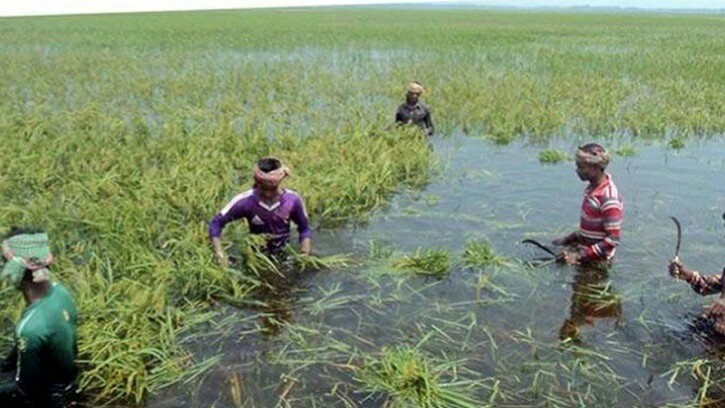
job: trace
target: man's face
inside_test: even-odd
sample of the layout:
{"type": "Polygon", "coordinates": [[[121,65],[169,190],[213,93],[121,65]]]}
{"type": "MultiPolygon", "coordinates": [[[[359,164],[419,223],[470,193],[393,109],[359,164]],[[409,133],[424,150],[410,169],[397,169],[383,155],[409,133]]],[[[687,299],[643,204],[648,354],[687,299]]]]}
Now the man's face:
{"type": "Polygon", "coordinates": [[[599,169],[598,167],[588,163],[577,161],[576,164],[576,173],[580,180],[585,181],[591,180],[597,176],[599,169]]]}
{"type": "Polygon", "coordinates": [[[408,92],[407,95],[407,100],[412,104],[414,104],[418,102],[420,95],[420,93],[416,92],[408,92]]]}
{"type": "Polygon", "coordinates": [[[259,186],[260,194],[265,198],[272,198],[276,196],[278,190],[278,186],[274,186],[267,184],[260,184],[259,186]]]}

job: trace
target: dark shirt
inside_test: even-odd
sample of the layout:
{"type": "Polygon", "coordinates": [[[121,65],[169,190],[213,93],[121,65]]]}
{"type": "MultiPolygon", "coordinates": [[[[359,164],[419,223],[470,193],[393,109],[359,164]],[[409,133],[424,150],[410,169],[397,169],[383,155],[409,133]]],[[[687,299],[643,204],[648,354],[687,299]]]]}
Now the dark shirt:
{"type": "Polygon", "coordinates": [[[404,124],[413,123],[425,131],[426,135],[431,136],[434,132],[434,127],[431,116],[431,112],[427,106],[420,102],[419,102],[412,106],[407,103],[404,103],[399,106],[397,110],[395,119],[396,123],[400,123],[404,124]]]}

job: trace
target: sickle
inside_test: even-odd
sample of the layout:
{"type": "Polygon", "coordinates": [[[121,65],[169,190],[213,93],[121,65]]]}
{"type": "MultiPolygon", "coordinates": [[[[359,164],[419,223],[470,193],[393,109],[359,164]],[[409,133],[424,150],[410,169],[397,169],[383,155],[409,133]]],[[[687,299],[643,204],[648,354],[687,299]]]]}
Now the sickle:
{"type": "Polygon", "coordinates": [[[681,239],[682,235],[681,230],[681,225],[679,221],[676,217],[672,216],[669,217],[672,219],[676,226],[677,232],[677,238],[675,254],[674,260],[679,260],[679,253],[681,245],[681,239]]]}
{"type": "Polygon", "coordinates": [[[555,257],[558,255],[552,250],[551,249],[535,240],[531,239],[525,239],[520,242],[523,244],[531,244],[538,247],[539,248],[555,257]]]}

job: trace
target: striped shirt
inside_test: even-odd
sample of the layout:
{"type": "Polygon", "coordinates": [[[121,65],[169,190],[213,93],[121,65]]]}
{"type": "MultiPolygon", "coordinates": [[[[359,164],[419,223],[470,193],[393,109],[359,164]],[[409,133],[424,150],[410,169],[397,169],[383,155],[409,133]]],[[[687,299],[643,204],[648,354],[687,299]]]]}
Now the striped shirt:
{"type": "Polygon", "coordinates": [[[612,259],[619,244],[621,223],[623,219],[623,201],[610,175],[606,173],[604,181],[594,188],[590,186],[585,189],[581,210],[580,229],[571,236],[571,241],[577,243],[583,247],[581,253],[581,261],[606,261],[612,259]]]}

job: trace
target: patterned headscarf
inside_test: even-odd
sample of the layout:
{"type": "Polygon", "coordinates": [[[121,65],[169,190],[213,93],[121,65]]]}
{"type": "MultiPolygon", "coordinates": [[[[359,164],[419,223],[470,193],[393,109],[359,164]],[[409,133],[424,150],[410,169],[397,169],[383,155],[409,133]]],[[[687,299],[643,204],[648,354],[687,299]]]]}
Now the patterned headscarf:
{"type": "Polygon", "coordinates": [[[414,81],[409,84],[407,89],[408,93],[413,93],[422,94],[426,91],[425,90],[421,83],[417,82],[418,81],[414,81]]]}
{"type": "MultiPolygon", "coordinates": [[[[283,165],[277,169],[267,172],[262,171],[256,164],[253,171],[254,175],[254,179],[257,184],[269,188],[274,188],[278,186],[282,181],[285,178],[290,174],[289,168],[283,165]]],[[[274,159],[273,157],[268,159],[274,159]]]]}
{"type": "Polygon", "coordinates": [[[54,262],[54,258],[50,250],[49,239],[47,233],[36,233],[32,234],[23,234],[14,236],[4,241],[2,245],[3,254],[7,260],[0,276],[1,278],[9,280],[14,286],[19,287],[25,274],[26,269],[32,271],[33,278],[33,282],[45,282],[50,280],[50,271],[46,268],[54,262]]]}
{"type": "Polygon", "coordinates": [[[579,147],[576,153],[576,158],[577,162],[591,164],[599,167],[605,170],[611,161],[611,156],[601,145],[592,143],[579,147]]]}

